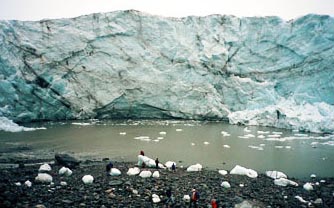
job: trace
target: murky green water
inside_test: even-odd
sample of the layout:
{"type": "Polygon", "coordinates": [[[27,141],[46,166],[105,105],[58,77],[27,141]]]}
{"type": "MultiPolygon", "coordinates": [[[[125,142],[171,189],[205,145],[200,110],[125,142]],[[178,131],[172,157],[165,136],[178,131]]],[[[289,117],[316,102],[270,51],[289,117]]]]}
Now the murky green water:
{"type": "Polygon", "coordinates": [[[135,161],[140,150],[144,150],[146,155],[152,158],[158,157],[161,162],[165,162],[169,160],[176,161],[180,165],[187,166],[198,162],[207,168],[231,170],[236,164],[262,172],[269,170],[277,170],[285,172],[289,177],[309,177],[311,173],[323,177],[334,177],[334,154],[333,137],[321,137],[317,135],[305,135],[287,130],[259,127],[248,127],[245,132],[245,126],[237,126],[219,122],[169,121],[84,121],[79,125],[74,122],[60,123],[45,123],[31,124],[31,126],[44,126],[48,130],[14,133],[0,132],[0,153],[2,158],[15,156],[22,157],[48,157],[52,158],[55,152],[61,152],[74,153],[77,157],[88,158],[112,158],[116,160],[135,161]],[[24,147],[18,153],[14,151],[16,147],[24,147]],[[229,132],[230,136],[221,135],[221,131],[229,132]],[[248,138],[243,137],[248,134],[248,138]],[[266,131],[265,133],[257,131],[266,131]]]}

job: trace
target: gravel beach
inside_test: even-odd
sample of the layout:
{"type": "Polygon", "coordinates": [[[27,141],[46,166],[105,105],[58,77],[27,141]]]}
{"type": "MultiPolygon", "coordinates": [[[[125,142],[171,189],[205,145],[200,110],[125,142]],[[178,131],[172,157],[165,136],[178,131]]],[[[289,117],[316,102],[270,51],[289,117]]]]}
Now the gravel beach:
{"type": "MultiPolygon", "coordinates": [[[[119,176],[107,176],[105,168],[108,161],[85,161],[75,168],[71,169],[74,173],[70,176],[59,175],[58,170],[64,166],[51,163],[52,170],[48,172],[53,178],[53,183],[39,183],[34,180],[41,164],[29,165],[25,164],[18,167],[1,169],[0,186],[0,207],[100,207],[167,207],[164,202],[167,198],[165,192],[170,187],[176,202],[169,207],[188,207],[189,203],[183,200],[184,195],[189,195],[192,188],[196,188],[200,194],[199,207],[211,207],[211,199],[219,200],[219,207],[330,207],[334,207],[333,195],[334,189],[334,178],[309,178],[309,180],[289,179],[297,182],[299,186],[276,186],[272,179],[262,174],[255,178],[239,175],[220,175],[217,170],[204,169],[198,172],[188,172],[182,168],[177,168],[176,173],[166,169],[159,169],[160,178],[142,178],[138,176],[130,176],[126,174],[129,168],[135,167],[136,162],[114,162],[114,167],[123,173],[119,176]],[[90,184],[83,184],[82,176],[90,174],[94,177],[94,182],[90,184]],[[304,190],[303,185],[308,182],[313,183],[314,190],[310,191],[304,190]],[[161,203],[152,203],[152,193],[160,196],[161,203]],[[228,181],[232,188],[225,188],[220,185],[224,181],[228,181]],[[27,180],[33,182],[31,187],[24,185],[27,180]],[[302,197],[305,202],[301,202],[296,196],[302,197]]],[[[143,170],[155,171],[155,168],[139,168],[143,170]]]]}

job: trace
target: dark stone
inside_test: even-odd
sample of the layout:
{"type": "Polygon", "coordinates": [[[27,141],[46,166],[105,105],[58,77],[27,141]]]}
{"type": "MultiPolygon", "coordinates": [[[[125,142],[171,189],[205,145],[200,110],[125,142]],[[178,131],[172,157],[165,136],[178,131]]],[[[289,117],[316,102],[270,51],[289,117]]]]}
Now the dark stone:
{"type": "Polygon", "coordinates": [[[62,165],[69,168],[74,168],[78,166],[79,166],[80,162],[80,161],[71,156],[67,154],[56,154],[55,157],[56,163],[60,165],[62,165]]]}
{"type": "Polygon", "coordinates": [[[65,199],[66,200],[62,200],[63,203],[68,204],[73,204],[73,201],[65,199]]]}
{"type": "Polygon", "coordinates": [[[123,184],[123,182],[119,180],[113,180],[109,182],[109,185],[112,186],[118,186],[123,184]]]}

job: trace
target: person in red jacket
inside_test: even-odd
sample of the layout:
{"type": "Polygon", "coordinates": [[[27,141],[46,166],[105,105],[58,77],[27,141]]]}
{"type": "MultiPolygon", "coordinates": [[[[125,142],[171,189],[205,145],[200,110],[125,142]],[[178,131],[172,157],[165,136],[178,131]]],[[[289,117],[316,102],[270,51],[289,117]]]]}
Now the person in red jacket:
{"type": "Polygon", "coordinates": [[[198,202],[199,198],[200,198],[199,193],[196,189],[192,189],[192,191],[190,201],[189,207],[193,207],[193,204],[195,208],[199,207],[198,206],[198,202]]]}

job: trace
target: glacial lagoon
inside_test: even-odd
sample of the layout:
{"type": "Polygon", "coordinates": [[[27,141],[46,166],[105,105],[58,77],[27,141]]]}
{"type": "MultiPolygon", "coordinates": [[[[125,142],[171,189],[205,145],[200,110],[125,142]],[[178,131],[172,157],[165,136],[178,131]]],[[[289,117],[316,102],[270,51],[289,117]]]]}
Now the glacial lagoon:
{"type": "Polygon", "coordinates": [[[254,126],[244,126],[232,125],[222,122],[163,120],[118,120],[114,121],[106,120],[88,120],[84,121],[51,122],[24,124],[29,127],[43,127],[47,129],[12,133],[0,131],[0,160],[5,161],[9,158],[40,158],[51,159],[56,152],[69,153],[81,159],[98,159],[107,158],[120,161],[136,161],[139,151],[143,150],[146,155],[154,159],[158,157],[160,162],[164,163],[169,160],[177,162],[177,166],[187,167],[192,164],[199,163],[205,168],[231,170],[236,164],[262,172],[269,170],[279,170],[291,177],[305,178],[315,174],[320,177],[334,177],[334,135],[322,135],[297,132],[289,130],[254,126]]]}

